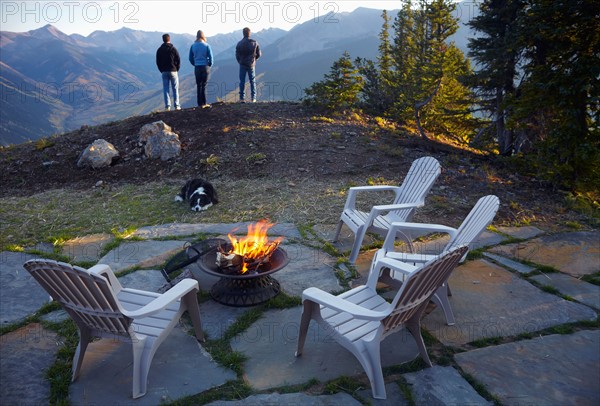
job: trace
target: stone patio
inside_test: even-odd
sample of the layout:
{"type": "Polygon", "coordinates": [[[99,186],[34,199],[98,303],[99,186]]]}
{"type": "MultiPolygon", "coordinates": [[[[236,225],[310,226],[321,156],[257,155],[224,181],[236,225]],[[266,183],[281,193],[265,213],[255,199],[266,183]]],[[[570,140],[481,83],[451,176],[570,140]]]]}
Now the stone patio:
{"type": "MultiPolygon", "coordinates": [[[[597,328],[581,328],[570,334],[537,336],[532,339],[520,339],[518,335],[572,322],[597,320],[600,300],[600,288],[577,278],[600,272],[600,232],[572,233],[546,235],[541,229],[529,228],[502,228],[499,233],[485,233],[477,244],[488,247],[485,258],[467,262],[455,271],[449,281],[453,295],[450,299],[457,322],[456,326],[447,326],[439,308],[424,318],[423,326],[442,343],[462,351],[454,355],[455,366],[427,368],[416,372],[388,376],[387,401],[373,400],[367,384],[352,395],[345,393],[329,394],[283,393],[289,385],[304,384],[315,378],[322,383],[344,376],[360,376],[365,383],[364,373],[355,358],[334,341],[312,321],[303,355],[294,358],[301,307],[267,311],[245,331],[230,341],[232,349],[245,355],[244,380],[256,391],[262,391],[242,400],[212,402],[216,405],[292,404],[327,405],[360,404],[357,399],[376,405],[401,405],[409,404],[399,385],[407,387],[417,405],[489,404],[460,374],[467,373],[505,405],[538,404],[600,404],[600,334],[597,328]],[[466,344],[476,340],[508,336],[512,342],[476,349],[466,344]],[[533,276],[531,263],[552,266],[561,272],[533,276]],[[573,301],[543,291],[534,284],[551,286],[573,301]],[[508,236],[527,240],[516,244],[500,245],[508,236]]],[[[131,400],[131,349],[127,346],[106,339],[89,344],[79,380],[70,386],[70,403],[74,405],[95,404],[157,405],[197,394],[238,378],[231,370],[218,365],[187,331],[189,327],[182,323],[159,348],[150,371],[148,394],[139,400],[131,400]]],[[[106,262],[118,269],[144,267],[120,278],[123,285],[148,290],[156,290],[165,283],[159,270],[167,258],[182,247],[186,240],[199,233],[221,235],[237,227],[243,232],[248,223],[235,224],[175,224],[139,229],[135,235],[146,240],[126,243],[100,259],[98,246],[107,236],[82,237],[67,243],[65,252],[75,260],[106,262]]],[[[57,348],[56,334],[34,322],[0,337],[0,404],[44,404],[49,395],[49,385],[42,371],[53,363],[57,348]]],[[[336,275],[336,259],[304,244],[299,232],[291,225],[281,225],[275,231],[287,236],[284,246],[290,257],[289,266],[273,275],[288,295],[297,296],[307,287],[317,286],[332,293],[343,289],[336,275]]],[[[48,296],[22,268],[22,263],[35,255],[2,251],[0,255],[0,316],[4,326],[15,323],[34,313],[48,300],[48,296]]],[[[229,326],[251,308],[228,307],[210,300],[199,304],[203,327],[210,339],[220,339],[229,326]]],[[[418,352],[411,336],[404,331],[384,339],[382,350],[383,365],[399,365],[416,357],[418,352]]],[[[203,291],[208,292],[217,278],[207,275],[192,265],[190,269],[198,280],[203,291]]],[[[364,251],[357,262],[358,271],[364,275],[374,252],[364,251]]],[[[337,248],[348,251],[353,237],[343,233],[337,248]]],[[[319,238],[331,235],[335,225],[315,229],[319,238]]],[[[67,317],[63,311],[43,316],[47,320],[57,322],[67,317]]]]}

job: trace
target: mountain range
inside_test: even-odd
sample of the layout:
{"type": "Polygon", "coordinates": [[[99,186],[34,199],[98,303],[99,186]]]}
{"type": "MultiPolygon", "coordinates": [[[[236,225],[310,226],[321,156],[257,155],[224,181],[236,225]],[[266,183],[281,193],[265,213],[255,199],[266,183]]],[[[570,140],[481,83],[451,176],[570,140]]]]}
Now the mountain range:
{"type": "MultiPolygon", "coordinates": [[[[155,52],[162,42],[162,32],[149,32],[124,28],[114,31],[96,31],[87,36],[75,34],[67,35],[50,24],[38,29],[21,33],[0,31],[0,145],[18,144],[78,128],[149,113],[163,108],[161,79],[155,64],[155,52]]],[[[288,31],[272,28],[253,33],[252,37],[259,42],[263,55],[256,66],[259,83],[258,98],[263,101],[300,100],[305,88],[322,79],[334,61],[346,50],[353,57],[376,58],[379,44],[378,36],[382,25],[381,10],[359,8],[350,13],[338,13],[300,24],[288,31]]],[[[236,100],[238,91],[238,67],[235,57],[235,44],[242,38],[241,31],[207,37],[213,50],[215,61],[207,90],[208,102],[236,100]]],[[[171,41],[181,54],[180,93],[182,107],[194,107],[196,95],[193,68],[188,61],[189,49],[196,35],[171,33],[171,41]]],[[[458,35],[457,44],[466,44],[464,33],[458,35]]]]}

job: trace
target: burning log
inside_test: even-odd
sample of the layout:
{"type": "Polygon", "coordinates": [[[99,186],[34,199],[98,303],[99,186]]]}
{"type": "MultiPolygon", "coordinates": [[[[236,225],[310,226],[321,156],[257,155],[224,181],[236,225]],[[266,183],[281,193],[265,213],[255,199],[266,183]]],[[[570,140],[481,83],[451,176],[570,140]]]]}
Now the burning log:
{"type": "Polygon", "coordinates": [[[257,273],[262,265],[268,263],[272,254],[278,247],[282,239],[280,238],[274,241],[267,241],[267,230],[273,225],[265,221],[259,221],[255,226],[250,225],[248,231],[248,236],[239,240],[232,235],[228,235],[231,245],[231,249],[226,251],[221,247],[217,253],[216,258],[216,263],[217,267],[227,274],[244,274],[247,272],[257,273]]]}

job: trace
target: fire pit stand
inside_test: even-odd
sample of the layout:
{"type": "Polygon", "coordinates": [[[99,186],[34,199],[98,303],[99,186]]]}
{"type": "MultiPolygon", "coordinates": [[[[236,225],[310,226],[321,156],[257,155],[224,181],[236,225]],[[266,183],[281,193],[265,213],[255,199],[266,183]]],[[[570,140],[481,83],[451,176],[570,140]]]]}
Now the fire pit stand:
{"type": "Polygon", "coordinates": [[[217,267],[216,260],[217,249],[212,249],[200,257],[197,262],[200,269],[207,273],[220,278],[221,279],[212,286],[210,293],[212,298],[219,303],[230,306],[240,307],[257,305],[263,303],[279,294],[280,290],[280,283],[269,275],[278,271],[288,264],[289,260],[286,252],[282,249],[278,247],[271,255],[269,262],[262,265],[256,270],[252,270],[244,274],[228,274],[224,273],[217,267]]]}

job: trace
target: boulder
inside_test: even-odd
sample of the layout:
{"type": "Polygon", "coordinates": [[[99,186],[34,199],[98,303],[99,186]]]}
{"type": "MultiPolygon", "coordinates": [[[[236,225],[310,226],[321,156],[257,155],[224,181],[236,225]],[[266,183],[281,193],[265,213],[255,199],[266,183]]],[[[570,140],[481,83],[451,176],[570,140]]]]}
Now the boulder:
{"type": "Polygon", "coordinates": [[[172,131],[171,127],[166,124],[162,121],[157,121],[145,125],[141,128],[138,134],[139,138],[139,144],[144,146],[144,152],[146,157],[152,159],[159,158],[164,161],[179,156],[181,149],[181,144],[178,135],[172,131]]]}
{"type": "Polygon", "coordinates": [[[78,160],[77,165],[79,167],[90,167],[94,169],[97,169],[110,166],[115,158],[119,156],[119,151],[110,143],[102,139],[97,139],[82,152],[78,160]]]}
{"type": "Polygon", "coordinates": [[[172,128],[161,120],[160,121],[156,121],[145,125],[141,127],[138,133],[138,139],[139,145],[144,145],[147,141],[150,136],[163,132],[172,132],[172,128]]]}

